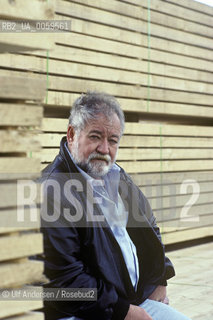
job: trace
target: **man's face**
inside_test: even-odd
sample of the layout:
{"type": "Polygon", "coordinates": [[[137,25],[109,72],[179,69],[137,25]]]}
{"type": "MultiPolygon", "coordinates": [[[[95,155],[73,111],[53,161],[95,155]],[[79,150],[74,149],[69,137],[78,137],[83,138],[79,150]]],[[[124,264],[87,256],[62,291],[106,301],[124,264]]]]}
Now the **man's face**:
{"type": "Polygon", "coordinates": [[[68,146],[75,161],[81,168],[90,174],[95,177],[99,177],[105,175],[110,169],[115,161],[120,139],[121,132],[121,128],[120,121],[117,115],[113,114],[110,120],[103,115],[99,116],[98,120],[91,120],[85,127],[78,135],[73,132],[73,128],[69,126],[67,135],[68,141],[68,146]]]}

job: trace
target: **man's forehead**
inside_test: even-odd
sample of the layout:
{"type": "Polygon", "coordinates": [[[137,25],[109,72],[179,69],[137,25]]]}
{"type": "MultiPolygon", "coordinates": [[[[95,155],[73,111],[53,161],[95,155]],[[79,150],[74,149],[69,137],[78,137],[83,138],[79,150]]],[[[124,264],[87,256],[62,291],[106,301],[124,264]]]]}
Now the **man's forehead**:
{"type": "Polygon", "coordinates": [[[101,116],[96,120],[96,119],[88,121],[88,122],[84,129],[85,131],[90,132],[102,133],[106,131],[108,131],[112,133],[114,132],[116,134],[120,134],[121,128],[120,122],[119,118],[115,115],[116,117],[109,119],[105,117],[101,116]]]}

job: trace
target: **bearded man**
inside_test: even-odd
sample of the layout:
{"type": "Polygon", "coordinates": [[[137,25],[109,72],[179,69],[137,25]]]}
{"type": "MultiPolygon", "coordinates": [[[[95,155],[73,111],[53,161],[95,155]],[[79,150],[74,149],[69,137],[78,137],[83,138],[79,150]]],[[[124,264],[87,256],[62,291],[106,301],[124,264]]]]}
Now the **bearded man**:
{"type": "Polygon", "coordinates": [[[117,100],[108,94],[97,92],[89,92],[80,96],[75,102],[72,108],[66,137],[62,139],[59,154],[51,164],[43,171],[44,201],[42,219],[42,231],[44,235],[45,273],[50,280],[49,287],[56,288],[76,288],[83,289],[96,288],[98,297],[94,300],[49,301],[45,303],[46,319],[60,319],[79,320],[83,319],[100,320],[185,320],[189,319],[169,306],[166,294],[167,279],[174,277],[174,270],[171,262],[165,255],[160,233],[148,201],[124,170],[115,163],[120,140],[124,131],[124,115],[117,100]]]}

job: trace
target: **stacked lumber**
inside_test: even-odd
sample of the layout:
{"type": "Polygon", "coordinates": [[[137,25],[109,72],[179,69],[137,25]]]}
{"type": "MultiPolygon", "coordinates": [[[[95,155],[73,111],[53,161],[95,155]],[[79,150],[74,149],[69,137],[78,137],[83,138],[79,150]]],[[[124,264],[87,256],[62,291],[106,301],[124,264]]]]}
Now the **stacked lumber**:
{"type": "MultiPolygon", "coordinates": [[[[33,206],[35,199],[28,200],[27,190],[23,191],[19,189],[19,186],[32,181],[40,175],[40,160],[32,157],[32,152],[40,150],[40,144],[38,138],[38,127],[40,127],[43,114],[43,108],[40,103],[45,93],[45,89],[46,83],[42,80],[31,77],[27,80],[23,77],[12,77],[0,76],[0,188],[0,289],[7,289],[9,293],[16,288],[21,288],[25,285],[38,281],[42,278],[43,268],[43,263],[39,261],[32,261],[27,257],[42,253],[43,250],[41,233],[39,231],[40,221],[38,208],[33,206]],[[19,213],[25,204],[27,204],[24,210],[24,215],[23,220],[19,213]]],[[[12,319],[43,319],[43,313],[32,313],[31,311],[42,307],[42,299],[29,301],[26,299],[19,301],[10,300],[6,301],[1,296],[0,307],[0,319],[4,319],[8,317],[12,319]]]]}
{"type": "MultiPolygon", "coordinates": [[[[40,159],[33,158],[32,153],[40,151],[41,147],[38,137],[39,130],[43,114],[42,102],[46,92],[46,81],[29,69],[27,74],[13,72],[13,62],[7,70],[1,63],[0,80],[0,289],[11,295],[14,289],[18,290],[41,280],[43,272],[43,262],[33,260],[29,257],[43,253],[42,235],[39,230],[40,226],[39,211],[37,207],[41,200],[37,196],[37,186],[34,180],[40,176],[40,159]],[[31,197],[30,182],[35,191],[35,195],[31,197]],[[24,184],[29,185],[27,190],[24,184]]],[[[20,25],[23,20],[27,20],[44,19],[49,19],[53,17],[54,12],[51,6],[45,1],[34,0],[27,2],[23,0],[13,1],[5,0],[1,5],[1,29],[3,22],[7,23],[7,28],[15,24],[20,25]]],[[[25,50],[50,49],[53,44],[52,37],[39,33],[6,32],[0,31],[0,59],[4,60],[7,55],[3,52],[21,52],[25,50]]],[[[42,298],[37,300],[21,299],[20,301],[15,299],[7,300],[1,294],[0,305],[0,319],[31,319],[40,320],[45,318],[42,313],[32,311],[39,309],[43,306],[42,298]]]]}
{"type": "Polygon", "coordinates": [[[44,34],[40,32],[25,32],[30,29],[32,24],[33,26],[33,21],[40,20],[46,20],[53,19],[54,15],[53,6],[45,0],[32,0],[27,2],[24,0],[13,1],[7,0],[3,0],[3,3],[1,4],[0,21],[1,19],[0,28],[1,29],[0,36],[0,52],[17,52],[27,50],[32,50],[43,49],[47,50],[52,48],[54,44],[53,37],[50,33],[49,37],[44,36],[44,34]],[[22,30],[21,32],[16,30],[22,30]]]}
{"type": "Polygon", "coordinates": [[[162,229],[165,243],[173,243],[213,235],[213,227],[211,201],[211,174],[213,170],[213,156],[212,152],[213,134],[212,128],[213,118],[213,67],[212,42],[213,8],[191,0],[130,0],[86,0],[55,0],[55,15],[58,20],[71,21],[72,32],[55,33],[54,38],[56,45],[48,55],[43,51],[27,51],[17,54],[10,53],[1,55],[0,67],[5,76],[12,75],[30,77],[30,72],[47,82],[48,94],[44,102],[44,110],[43,133],[39,136],[43,150],[33,152],[33,157],[41,157],[43,167],[53,160],[58,151],[60,139],[65,134],[70,108],[73,102],[79,94],[88,90],[96,90],[108,92],[118,99],[125,113],[127,122],[126,131],[121,143],[118,161],[131,175],[148,197],[162,229]],[[192,204],[191,197],[199,193],[199,198],[192,204]]]}

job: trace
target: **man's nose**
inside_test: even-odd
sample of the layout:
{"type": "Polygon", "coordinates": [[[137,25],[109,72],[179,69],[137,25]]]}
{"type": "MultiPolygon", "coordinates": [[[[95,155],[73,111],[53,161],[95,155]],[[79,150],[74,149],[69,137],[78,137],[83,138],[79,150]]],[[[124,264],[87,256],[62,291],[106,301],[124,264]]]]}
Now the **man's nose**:
{"type": "Polygon", "coordinates": [[[101,153],[102,154],[109,154],[109,143],[107,139],[102,139],[97,148],[97,152],[101,153]]]}

